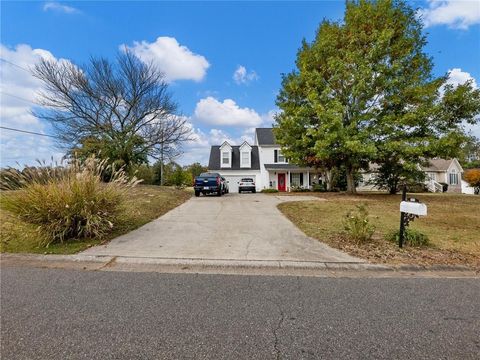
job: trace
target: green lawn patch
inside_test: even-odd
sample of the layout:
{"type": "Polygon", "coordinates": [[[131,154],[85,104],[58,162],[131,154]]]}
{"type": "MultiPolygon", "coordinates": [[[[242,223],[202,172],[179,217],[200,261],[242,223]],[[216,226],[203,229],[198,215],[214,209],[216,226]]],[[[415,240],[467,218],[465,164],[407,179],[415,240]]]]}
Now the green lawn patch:
{"type": "Polygon", "coordinates": [[[41,245],[43,239],[36,230],[36,226],[21,220],[3,208],[3,200],[10,192],[1,192],[0,201],[0,252],[21,253],[72,254],[86,249],[91,246],[106,242],[118,236],[133,230],[159,217],[192,197],[190,192],[169,187],[139,185],[128,190],[126,202],[127,210],[111,233],[100,239],[94,239],[70,240],[62,244],[56,243],[46,247],[41,245]]]}
{"type": "Polygon", "coordinates": [[[411,228],[416,229],[428,236],[430,246],[418,247],[406,247],[401,249],[394,243],[385,239],[385,236],[399,227],[399,204],[401,199],[399,195],[395,196],[383,194],[362,194],[351,196],[339,193],[324,193],[314,195],[326,199],[322,201],[285,202],[279,205],[279,209],[296,225],[307,235],[353,255],[367,259],[372,262],[387,263],[409,263],[425,265],[438,264],[461,264],[480,268],[480,197],[471,195],[449,194],[412,194],[428,205],[428,216],[417,219],[411,224],[411,228]],[[374,225],[376,230],[372,240],[366,243],[358,243],[348,238],[343,231],[343,219],[348,212],[354,209],[355,205],[361,203],[366,204],[369,214],[369,220],[374,225]]]}

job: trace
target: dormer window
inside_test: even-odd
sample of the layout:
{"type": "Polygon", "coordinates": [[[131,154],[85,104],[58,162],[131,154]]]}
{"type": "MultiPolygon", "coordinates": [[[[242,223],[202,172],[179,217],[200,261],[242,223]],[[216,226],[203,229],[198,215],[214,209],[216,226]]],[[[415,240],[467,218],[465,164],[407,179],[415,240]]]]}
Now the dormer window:
{"type": "Polygon", "coordinates": [[[245,142],[239,147],[240,153],[240,167],[245,168],[250,168],[251,166],[251,146],[246,142],[245,142]]]}
{"type": "Polygon", "coordinates": [[[221,164],[221,168],[231,168],[232,160],[232,149],[231,145],[227,142],[225,141],[220,147],[221,164]]]}
{"type": "Polygon", "coordinates": [[[250,153],[246,151],[245,151],[241,153],[241,160],[243,166],[244,164],[244,166],[249,164],[250,162],[250,153]]]}
{"type": "Polygon", "coordinates": [[[230,156],[229,152],[222,152],[222,165],[226,165],[228,166],[230,162],[230,156]]]}

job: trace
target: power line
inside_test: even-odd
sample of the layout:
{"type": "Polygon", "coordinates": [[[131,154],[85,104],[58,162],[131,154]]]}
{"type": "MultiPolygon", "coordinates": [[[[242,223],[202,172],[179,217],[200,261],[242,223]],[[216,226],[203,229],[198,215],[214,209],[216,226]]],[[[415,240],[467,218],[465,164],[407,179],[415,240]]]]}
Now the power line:
{"type": "Polygon", "coordinates": [[[37,135],[47,137],[55,138],[57,139],[58,137],[52,135],[39,133],[25,130],[18,129],[6,127],[4,126],[0,126],[0,128],[8,130],[13,131],[30,134],[35,135],[37,135]]]}
{"type": "Polygon", "coordinates": [[[3,91],[0,91],[0,93],[1,93],[8,96],[21,100],[22,100],[31,104],[37,105],[39,105],[34,102],[34,101],[26,99],[27,98],[20,97],[16,95],[11,94],[3,91]]]}
{"type": "Polygon", "coordinates": [[[0,59],[0,60],[16,67],[23,70],[24,71],[28,72],[31,76],[31,72],[27,69],[19,65],[5,59],[1,58],[0,59]]]}

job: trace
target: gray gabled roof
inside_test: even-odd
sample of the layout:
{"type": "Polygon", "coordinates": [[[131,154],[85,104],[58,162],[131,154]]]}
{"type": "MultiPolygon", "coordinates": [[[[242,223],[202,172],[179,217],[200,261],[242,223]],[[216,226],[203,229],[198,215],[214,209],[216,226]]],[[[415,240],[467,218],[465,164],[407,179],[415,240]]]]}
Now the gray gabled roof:
{"type": "Polygon", "coordinates": [[[443,171],[447,171],[451,164],[453,160],[454,159],[430,159],[428,165],[426,166],[422,166],[423,171],[429,171],[434,172],[443,171]]]}
{"type": "Polygon", "coordinates": [[[273,133],[273,128],[256,128],[256,136],[258,143],[258,145],[262,146],[263,145],[277,145],[274,134],[273,133]]]}
{"type": "Polygon", "coordinates": [[[258,150],[258,146],[251,146],[251,167],[240,167],[240,146],[232,146],[232,166],[228,168],[221,168],[220,165],[221,158],[220,153],[220,146],[212,146],[211,148],[208,169],[211,170],[260,170],[259,154],[258,150]]]}

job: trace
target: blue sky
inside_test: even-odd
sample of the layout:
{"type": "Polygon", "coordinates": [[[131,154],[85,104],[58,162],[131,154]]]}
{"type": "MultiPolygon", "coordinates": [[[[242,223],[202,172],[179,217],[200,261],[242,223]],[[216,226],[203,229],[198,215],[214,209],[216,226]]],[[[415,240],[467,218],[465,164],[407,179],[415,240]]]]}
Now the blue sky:
{"type": "MultiPolygon", "coordinates": [[[[128,46],[143,59],[155,61],[164,69],[181,114],[187,117],[195,133],[195,140],[187,145],[180,163],[207,162],[209,145],[221,143],[224,139],[237,143],[245,139],[251,142],[254,126],[271,126],[281,74],[293,70],[297,50],[303,37],[310,41],[322,18],[341,19],[344,11],[344,1],[294,2],[61,2],[31,2],[1,1],[1,16],[1,121],[4,126],[49,134],[49,128],[29,113],[40,85],[18,66],[29,68],[42,56],[68,60],[78,64],[86,63],[91,55],[113,58],[121,46],[128,46]]],[[[436,76],[452,71],[451,82],[460,83],[472,77],[480,85],[480,2],[476,0],[464,1],[412,1],[413,6],[421,10],[426,23],[429,43],[425,50],[434,58],[436,76]]],[[[61,152],[53,146],[53,139],[1,130],[1,166],[31,163],[37,158],[46,159],[60,156],[61,152]]],[[[472,130],[480,137],[480,130],[478,126],[472,130]]]]}

